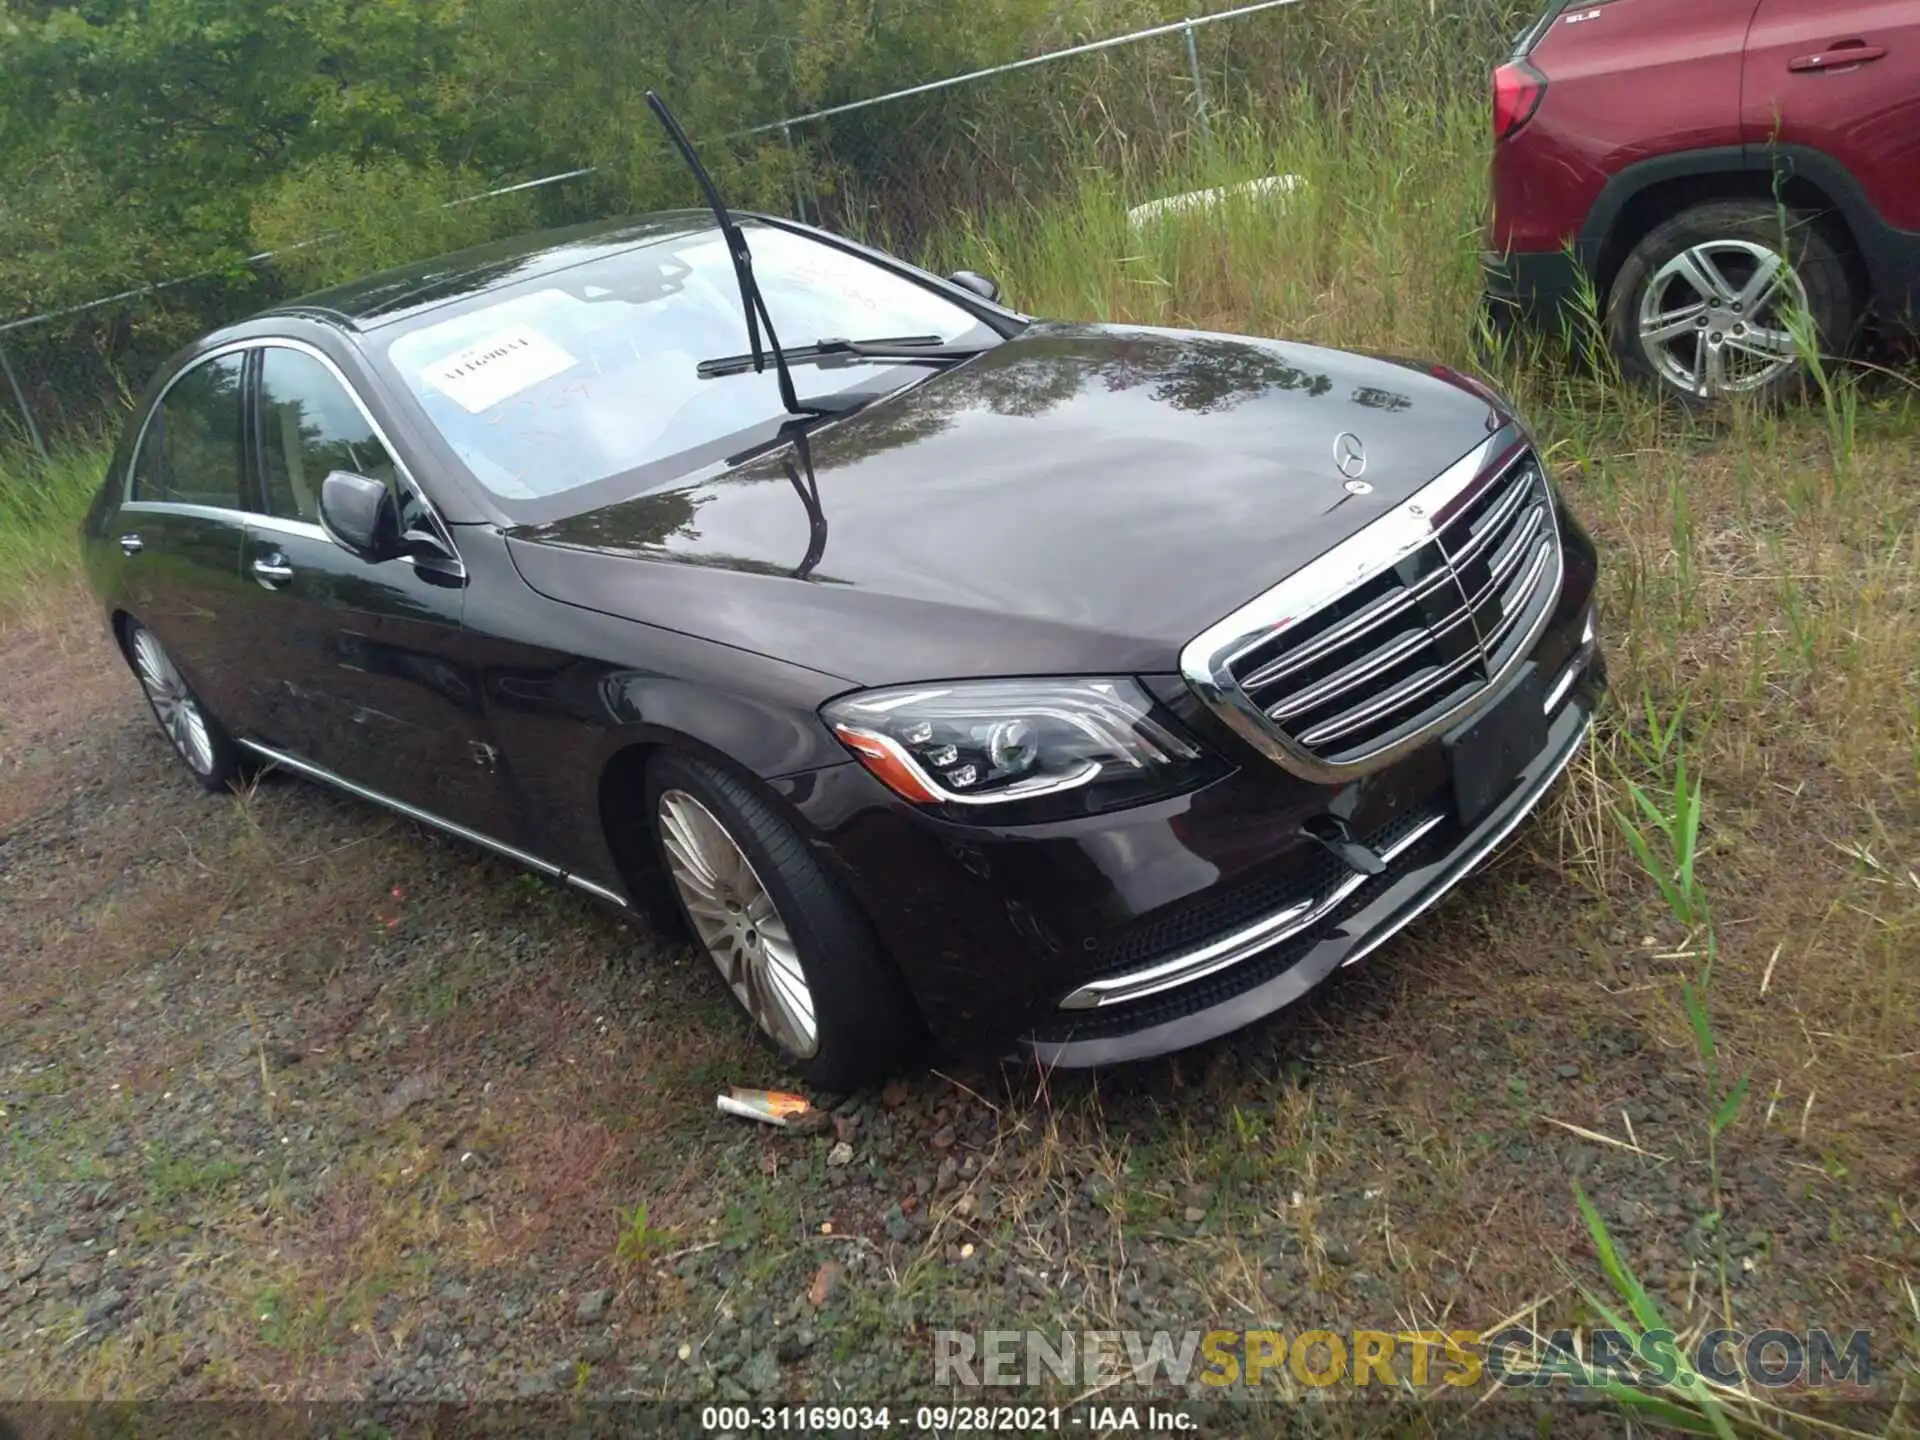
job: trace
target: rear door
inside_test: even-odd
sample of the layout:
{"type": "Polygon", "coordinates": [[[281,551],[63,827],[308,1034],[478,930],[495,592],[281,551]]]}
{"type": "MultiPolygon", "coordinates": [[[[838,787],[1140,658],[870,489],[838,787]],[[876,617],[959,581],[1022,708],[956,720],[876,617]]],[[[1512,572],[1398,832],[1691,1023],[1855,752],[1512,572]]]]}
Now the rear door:
{"type": "Polygon", "coordinates": [[[1920,0],[1763,0],[1749,33],[1742,89],[1742,124],[1747,143],[1805,146],[1824,153],[1850,170],[1887,226],[1920,232],[1920,0]]]}
{"type": "Polygon", "coordinates": [[[263,742],[365,789],[511,845],[521,824],[486,734],[479,673],[465,662],[461,622],[467,579],[458,565],[404,558],[369,564],[333,541],[319,523],[319,496],[325,476],[336,468],[367,476],[392,486],[401,507],[424,505],[343,373],[315,348],[271,341],[261,348],[252,417],[261,483],[244,543],[243,568],[252,597],[256,734],[263,742]]]}
{"type": "Polygon", "coordinates": [[[242,723],[246,689],[238,631],[249,600],[241,582],[240,559],[245,530],[243,412],[244,349],[233,349],[192,363],[168,383],[141,424],[128,476],[128,497],[117,514],[117,533],[108,537],[120,549],[121,593],[133,617],[154,632],[207,710],[228,726],[242,723]]]}

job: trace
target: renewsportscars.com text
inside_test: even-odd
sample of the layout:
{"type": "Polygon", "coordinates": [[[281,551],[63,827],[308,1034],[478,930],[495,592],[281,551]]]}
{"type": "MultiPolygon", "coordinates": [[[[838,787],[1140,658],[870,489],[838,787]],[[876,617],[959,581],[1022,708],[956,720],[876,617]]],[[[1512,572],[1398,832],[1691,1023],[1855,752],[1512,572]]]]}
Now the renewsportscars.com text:
{"type": "Polygon", "coordinates": [[[1869,1332],[1714,1329],[1686,1344],[1671,1330],[1557,1332],[1544,1336],[1515,1327],[1483,1335],[1478,1331],[1265,1330],[1039,1332],[1035,1331],[935,1332],[933,1362],[936,1385],[1032,1387],[1049,1382],[1098,1388],[1119,1385],[1228,1388],[1273,1385],[1470,1389],[1490,1384],[1506,1388],[1602,1386],[1616,1381],[1651,1389],[1694,1383],[1811,1389],[1846,1384],[1866,1389],[1872,1382],[1869,1332]]]}

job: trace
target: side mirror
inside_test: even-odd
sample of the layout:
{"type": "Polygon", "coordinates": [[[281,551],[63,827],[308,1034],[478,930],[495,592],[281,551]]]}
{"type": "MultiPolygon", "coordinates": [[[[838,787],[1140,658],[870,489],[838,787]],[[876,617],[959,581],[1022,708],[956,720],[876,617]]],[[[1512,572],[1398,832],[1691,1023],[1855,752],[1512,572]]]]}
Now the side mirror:
{"type": "Polygon", "coordinates": [[[968,270],[959,270],[946,277],[949,282],[967,290],[990,302],[998,301],[1000,291],[996,282],[974,271],[968,270]]]}
{"type": "Polygon", "coordinates": [[[334,470],[324,478],[320,500],[320,519],[328,534],[350,552],[370,563],[390,559],[402,553],[397,511],[390,488],[382,482],[347,471],[334,470]]]}

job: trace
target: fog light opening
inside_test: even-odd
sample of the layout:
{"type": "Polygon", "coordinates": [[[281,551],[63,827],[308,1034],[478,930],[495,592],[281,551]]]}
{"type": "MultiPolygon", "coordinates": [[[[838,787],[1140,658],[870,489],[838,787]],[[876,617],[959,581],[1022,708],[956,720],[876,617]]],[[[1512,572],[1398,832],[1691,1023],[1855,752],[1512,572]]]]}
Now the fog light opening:
{"type": "Polygon", "coordinates": [[[1575,684],[1592,662],[1597,650],[1597,607],[1590,604],[1583,627],[1581,642],[1574,655],[1552,685],[1543,704],[1543,713],[1551,715],[1557,711],[1570,693],[1575,684]]]}

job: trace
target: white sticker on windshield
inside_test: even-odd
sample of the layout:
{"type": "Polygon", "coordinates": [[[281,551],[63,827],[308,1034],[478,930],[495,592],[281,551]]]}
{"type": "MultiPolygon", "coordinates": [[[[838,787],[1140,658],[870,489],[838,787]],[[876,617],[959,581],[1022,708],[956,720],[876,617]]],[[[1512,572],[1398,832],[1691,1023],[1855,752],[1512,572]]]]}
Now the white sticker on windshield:
{"type": "Polygon", "coordinates": [[[428,366],[422,374],[426,382],[451,398],[469,413],[478,414],[508,398],[567,370],[577,362],[573,355],[525,324],[504,327],[483,341],[463,349],[428,366]]]}

